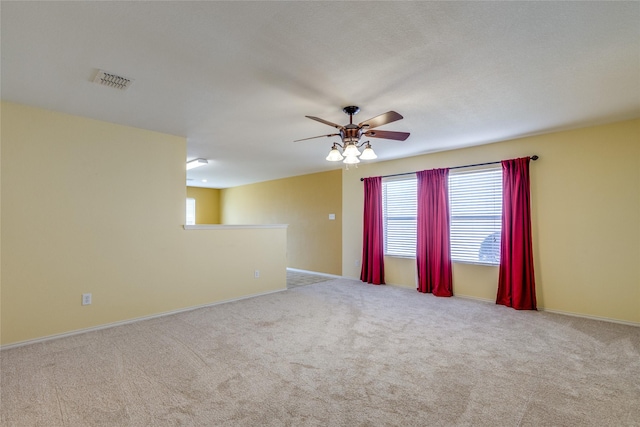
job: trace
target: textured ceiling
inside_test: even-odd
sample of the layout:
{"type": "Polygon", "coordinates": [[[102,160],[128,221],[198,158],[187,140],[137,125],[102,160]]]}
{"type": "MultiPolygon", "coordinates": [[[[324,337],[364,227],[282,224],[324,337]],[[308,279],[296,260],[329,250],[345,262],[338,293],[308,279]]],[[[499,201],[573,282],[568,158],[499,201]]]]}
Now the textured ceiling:
{"type": "Polygon", "coordinates": [[[188,184],[219,188],[339,168],[324,160],[333,140],[328,138],[292,143],[297,139],[332,133],[335,129],[303,117],[307,114],[342,124],[349,122],[341,109],[348,104],[361,106],[356,123],[393,109],[405,117],[379,129],[412,132],[405,142],[371,139],[380,160],[390,159],[504,140],[516,137],[640,117],[640,2],[344,2],[17,2],[1,1],[1,99],[102,120],[187,137],[186,159],[209,158],[210,165],[188,172],[188,184]],[[136,79],[128,90],[120,91],[91,83],[98,68],[136,79]]]}

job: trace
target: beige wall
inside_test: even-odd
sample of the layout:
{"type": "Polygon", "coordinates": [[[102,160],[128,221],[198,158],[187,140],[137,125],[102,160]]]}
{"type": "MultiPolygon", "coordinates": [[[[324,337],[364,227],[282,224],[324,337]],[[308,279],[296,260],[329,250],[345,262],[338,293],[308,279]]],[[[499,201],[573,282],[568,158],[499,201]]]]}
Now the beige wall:
{"type": "Polygon", "coordinates": [[[227,224],[265,224],[276,223],[289,224],[288,233],[288,267],[311,271],[340,275],[342,270],[341,262],[342,258],[341,248],[342,240],[342,197],[341,170],[306,175],[221,190],[222,223],[227,224]],[[328,220],[331,213],[335,214],[335,220],[328,220]]]}
{"type": "Polygon", "coordinates": [[[185,206],[185,139],[178,137],[92,120],[10,103],[2,103],[1,224],[1,344],[8,344],[190,307],[286,288],[286,229],[233,230],[184,230],[185,206]],[[93,293],[93,305],[81,306],[81,293],[93,293]],[[260,278],[254,279],[254,269],[260,269],[260,278]]]}
{"type": "MultiPolygon", "coordinates": [[[[531,164],[532,226],[534,246],[538,304],[544,309],[631,322],[640,322],[640,119],[618,123],[524,138],[483,146],[438,153],[393,161],[361,164],[359,168],[345,171],[343,177],[343,276],[359,277],[362,234],[362,184],[359,178],[428,169],[493,161],[536,154],[541,158],[531,164]]],[[[498,267],[453,263],[454,294],[496,300],[498,267]]],[[[386,258],[386,278],[388,283],[415,288],[415,264],[413,260],[386,258]]]]}
{"type": "Polygon", "coordinates": [[[196,203],[196,224],[220,224],[220,190],[216,189],[195,187],[187,187],[186,192],[187,196],[185,197],[195,199],[196,203]]]}
{"type": "MultiPolygon", "coordinates": [[[[284,229],[183,231],[185,189],[184,185],[185,139],[8,103],[1,104],[0,319],[2,345],[284,288],[288,253],[290,267],[357,277],[360,271],[362,194],[362,177],[489,161],[538,154],[541,158],[531,166],[534,249],[538,300],[541,308],[640,323],[640,120],[524,138],[501,143],[386,162],[363,164],[357,169],[308,175],[221,191],[221,199],[230,223],[290,223],[295,244],[288,247],[284,229]],[[92,292],[94,304],[82,307],[81,293],[92,292]],[[137,159],[142,157],[154,160],[141,166],[137,159]],[[336,213],[336,221],[328,221],[328,213],[336,213]],[[254,279],[253,270],[260,269],[260,279],[254,279]]],[[[455,263],[454,268],[454,292],[459,295],[495,300],[497,268],[455,263]]],[[[387,259],[387,282],[414,288],[415,270],[413,260],[387,259]]]]}

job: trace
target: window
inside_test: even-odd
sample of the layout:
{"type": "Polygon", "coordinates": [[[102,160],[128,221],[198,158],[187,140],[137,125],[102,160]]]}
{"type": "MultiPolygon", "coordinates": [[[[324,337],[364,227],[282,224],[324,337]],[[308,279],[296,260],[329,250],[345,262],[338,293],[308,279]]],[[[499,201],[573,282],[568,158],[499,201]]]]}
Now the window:
{"type": "MultiPolygon", "coordinates": [[[[500,244],[502,197],[502,171],[499,165],[494,168],[460,172],[451,172],[449,176],[449,197],[451,253],[452,261],[468,263],[497,265],[500,261],[500,244]]],[[[417,230],[417,178],[413,175],[383,179],[383,206],[384,254],[388,256],[403,257],[415,257],[417,230]]]]}
{"type": "Polygon", "coordinates": [[[451,242],[451,255],[452,261],[486,264],[500,264],[500,245],[502,198],[502,172],[501,167],[488,169],[451,173],[449,177],[450,236],[451,242]]]}
{"type": "Polygon", "coordinates": [[[196,216],[196,209],[195,205],[196,201],[194,198],[187,198],[186,201],[186,225],[195,225],[196,223],[195,214],[196,216]]]}
{"type": "Polygon", "coordinates": [[[408,177],[404,176],[400,178],[383,178],[382,186],[384,242],[384,254],[389,256],[404,257],[415,257],[417,228],[417,178],[413,175],[408,177]]]}

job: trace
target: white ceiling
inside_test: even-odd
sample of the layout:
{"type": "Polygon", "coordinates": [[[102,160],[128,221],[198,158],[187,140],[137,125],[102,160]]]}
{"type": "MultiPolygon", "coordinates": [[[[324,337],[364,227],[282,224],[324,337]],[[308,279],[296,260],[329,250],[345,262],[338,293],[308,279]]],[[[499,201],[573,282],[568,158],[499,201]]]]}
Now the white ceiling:
{"type": "Polygon", "coordinates": [[[349,123],[341,108],[349,104],[361,107],[356,123],[394,109],[405,117],[379,129],[412,132],[406,142],[370,139],[381,160],[390,159],[504,140],[516,137],[640,117],[640,2],[226,2],[51,2],[1,1],[1,96],[5,100],[186,137],[188,142],[185,160],[203,156],[211,164],[188,172],[189,185],[221,188],[338,168],[342,165],[325,161],[333,137],[293,143],[297,139],[332,133],[335,129],[303,117],[308,114],[341,124],[349,123]],[[135,79],[129,90],[121,91],[91,83],[98,68],[135,79]]]}

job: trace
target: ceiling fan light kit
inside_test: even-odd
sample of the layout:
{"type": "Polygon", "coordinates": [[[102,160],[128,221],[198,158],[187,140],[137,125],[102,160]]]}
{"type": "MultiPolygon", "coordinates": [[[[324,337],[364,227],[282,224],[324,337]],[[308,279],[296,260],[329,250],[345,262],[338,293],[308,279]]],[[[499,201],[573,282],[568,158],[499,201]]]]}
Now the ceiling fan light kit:
{"type": "Polygon", "coordinates": [[[343,161],[346,165],[359,163],[360,159],[365,160],[372,160],[377,158],[376,154],[373,150],[369,141],[359,143],[362,136],[403,141],[409,137],[410,133],[406,132],[386,131],[373,131],[372,129],[401,119],[404,117],[393,110],[357,124],[353,124],[353,116],[359,112],[360,108],[356,106],[348,106],[343,108],[343,112],[349,116],[350,120],[349,124],[342,126],[317,117],[307,116],[306,117],[319,122],[329,125],[338,129],[339,133],[318,136],[294,141],[298,142],[317,138],[339,136],[342,142],[334,142],[329,154],[325,159],[329,161],[343,161]],[[365,146],[364,150],[360,152],[359,148],[365,146]]]}

